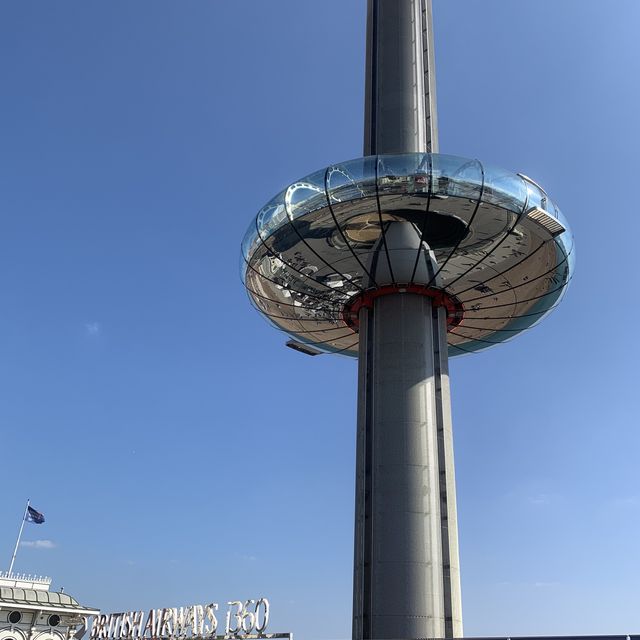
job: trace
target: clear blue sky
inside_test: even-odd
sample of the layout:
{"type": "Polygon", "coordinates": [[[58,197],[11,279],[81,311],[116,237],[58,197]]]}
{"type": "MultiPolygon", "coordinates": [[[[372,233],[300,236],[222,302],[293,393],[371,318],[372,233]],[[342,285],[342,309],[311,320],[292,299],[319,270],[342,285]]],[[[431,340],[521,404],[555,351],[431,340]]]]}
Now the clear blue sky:
{"type": "MultiPolygon", "coordinates": [[[[23,547],[16,569],[48,574],[82,601],[109,611],[266,596],[272,600],[272,631],[292,630],[299,640],[346,638],[350,633],[356,362],[331,355],[310,359],[283,347],[285,336],[272,329],[249,305],[238,276],[239,243],[256,210],[285,184],[320,167],[361,155],[365,1],[6,0],[0,4],[0,420],[2,463],[0,546],[8,563],[26,497],[48,517],[44,526],[27,525],[25,541],[51,540],[53,548],[23,547]]],[[[441,150],[526,173],[544,185],[571,221],[577,243],[577,272],[563,305],[537,328],[507,345],[451,363],[465,627],[466,635],[639,632],[640,514],[638,345],[633,327],[640,310],[635,244],[640,228],[637,202],[640,95],[640,4],[635,0],[483,0],[434,0],[441,150]]]]}

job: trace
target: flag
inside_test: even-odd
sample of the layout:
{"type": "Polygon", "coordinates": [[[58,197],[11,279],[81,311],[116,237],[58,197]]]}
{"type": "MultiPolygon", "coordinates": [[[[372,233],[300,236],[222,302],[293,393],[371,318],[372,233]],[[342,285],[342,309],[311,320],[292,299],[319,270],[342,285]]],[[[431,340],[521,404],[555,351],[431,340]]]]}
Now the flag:
{"type": "Polygon", "coordinates": [[[26,518],[25,518],[27,522],[31,522],[37,524],[41,524],[45,522],[45,516],[39,512],[30,506],[29,506],[27,510],[26,518]]]}

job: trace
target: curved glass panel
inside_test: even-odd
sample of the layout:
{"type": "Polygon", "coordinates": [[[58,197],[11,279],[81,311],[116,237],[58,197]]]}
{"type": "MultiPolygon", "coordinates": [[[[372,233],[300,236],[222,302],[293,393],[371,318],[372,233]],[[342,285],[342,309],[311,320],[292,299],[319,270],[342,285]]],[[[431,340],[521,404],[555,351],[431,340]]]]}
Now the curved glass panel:
{"type": "Polygon", "coordinates": [[[448,347],[448,354],[449,358],[454,358],[452,357],[460,356],[469,355],[468,353],[464,351],[460,348],[449,344],[448,347]]]}
{"type": "Polygon", "coordinates": [[[522,213],[527,199],[527,188],[523,179],[514,173],[497,168],[485,165],[485,187],[483,195],[483,200],[517,213],[522,213]]]}
{"type": "MultiPolygon", "coordinates": [[[[501,326],[493,329],[486,337],[487,340],[499,342],[505,341],[524,331],[531,329],[541,321],[557,305],[559,297],[564,289],[555,289],[537,299],[528,302],[526,312],[512,317],[505,317],[501,326]]],[[[486,318],[480,317],[481,318],[470,319],[466,328],[473,329],[481,329],[491,323],[486,318]]]]}
{"type": "MultiPolygon", "coordinates": [[[[338,267],[340,253],[336,253],[336,244],[342,241],[340,234],[325,195],[324,186],[322,186],[323,205],[291,218],[291,224],[278,230],[266,242],[272,250],[280,255],[295,270],[316,281],[320,286],[329,291],[325,295],[332,297],[350,297],[360,291],[363,274],[357,263],[338,267]]],[[[325,183],[325,171],[313,174],[310,184],[315,184],[315,190],[325,183]]],[[[302,208],[309,206],[309,199],[303,203],[302,208]]]]}
{"type": "Polygon", "coordinates": [[[250,224],[243,238],[241,245],[241,252],[244,257],[249,259],[255,249],[260,243],[258,236],[255,219],[254,217],[253,224],[250,224]]]}
{"type": "Polygon", "coordinates": [[[249,288],[250,299],[254,307],[279,327],[286,329],[292,327],[291,322],[312,321],[318,323],[324,323],[325,321],[331,323],[339,319],[339,315],[328,310],[323,311],[309,306],[303,306],[297,300],[292,303],[283,303],[259,296],[249,288]]]}
{"type": "Polygon", "coordinates": [[[240,255],[239,263],[238,267],[241,280],[244,286],[246,286],[246,278],[248,266],[247,265],[247,260],[242,252],[240,255]]]}
{"type": "Polygon", "coordinates": [[[277,195],[261,209],[257,216],[257,226],[258,232],[263,240],[267,237],[283,224],[287,222],[287,218],[285,206],[285,198],[286,190],[281,192],[277,195]]]}
{"type": "Polygon", "coordinates": [[[575,264],[575,244],[574,239],[570,232],[568,231],[561,234],[554,239],[557,247],[557,260],[558,264],[565,264],[570,274],[573,273],[575,264]]]}
{"type": "Polygon", "coordinates": [[[366,157],[330,166],[326,171],[326,185],[331,203],[339,203],[376,195],[375,174],[375,157],[366,157]]]}
{"type": "MultiPolygon", "coordinates": [[[[312,213],[302,219],[297,219],[277,230],[264,240],[265,247],[283,263],[283,268],[307,286],[314,286],[320,295],[327,298],[336,299],[353,296],[359,290],[352,285],[353,273],[349,271],[343,273],[336,271],[335,258],[330,255],[326,261],[323,255],[327,246],[324,225],[309,225],[309,218],[314,216],[319,212],[326,212],[327,208],[312,213]]],[[[333,229],[335,225],[332,219],[328,229],[333,229]]]]}
{"type": "Polygon", "coordinates": [[[242,282],[246,285],[246,277],[247,263],[257,248],[261,243],[257,231],[255,220],[250,224],[243,238],[241,245],[241,251],[239,267],[242,282]]]}
{"type": "Polygon", "coordinates": [[[327,200],[325,190],[325,169],[314,173],[294,183],[286,189],[285,202],[289,218],[294,219],[299,217],[304,214],[319,208],[327,206],[327,200]]]}
{"type": "Polygon", "coordinates": [[[563,236],[568,236],[566,245],[564,245],[568,260],[567,259],[570,274],[574,273],[576,257],[576,250],[574,241],[573,236],[566,232],[563,236]]]}
{"type": "Polygon", "coordinates": [[[553,202],[554,206],[554,215],[563,226],[568,230],[570,227],[568,221],[560,209],[553,202]]]}
{"type": "Polygon", "coordinates": [[[560,215],[560,211],[555,202],[548,198],[547,201],[547,205],[546,209],[548,213],[549,213],[556,218],[559,219],[560,215]]]}
{"type": "Polygon", "coordinates": [[[538,186],[527,180],[525,182],[528,195],[528,201],[527,205],[528,209],[535,207],[540,208],[546,210],[548,197],[547,197],[538,186]]]}
{"type": "Polygon", "coordinates": [[[341,256],[353,258],[353,263],[358,265],[353,274],[362,287],[366,288],[372,285],[371,271],[375,250],[380,241],[381,235],[380,216],[375,195],[365,198],[343,203],[334,203],[331,208],[338,226],[333,235],[327,241],[341,256]]]}
{"type": "Polygon", "coordinates": [[[426,197],[429,191],[429,162],[427,154],[416,154],[386,155],[378,157],[378,173],[377,178],[379,195],[402,194],[420,195],[426,197]]]}
{"type": "Polygon", "coordinates": [[[555,308],[566,291],[566,286],[552,291],[538,300],[533,305],[524,316],[514,318],[509,325],[509,329],[515,332],[533,328],[538,324],[555,308]]]}
{"type": "Polygon", "coordinates": [[[304,305],[309,304],[313,306],[324,305],[341,304],[347,296],[339,292],[323,286],[313,279],[293,270],[282,260],[276,256],[268,254],[266,250],[262,252],[257,252],[251,264],[251,272],[246,273],[246,280],[254,283],[256,279],[260,281],[261,289],[268,298],[292,303],[297,301],[304,305]]]}
{"type": "Polygon", "coordinates": [[[483,169],[480,161],[453,156],[437,154],[432,154],[432,178],[433,198],[445,198],[452,196],[477,200],[480,196],[483,179],[483,169]]]}

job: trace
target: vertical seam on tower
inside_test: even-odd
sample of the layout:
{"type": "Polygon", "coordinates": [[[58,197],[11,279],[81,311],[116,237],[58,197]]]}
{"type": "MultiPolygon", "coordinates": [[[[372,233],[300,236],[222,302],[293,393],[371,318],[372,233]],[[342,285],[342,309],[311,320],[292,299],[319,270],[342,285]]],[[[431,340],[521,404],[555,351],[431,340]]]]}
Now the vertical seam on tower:
{"type": "Polygon", "coordinates": [[[369,513],[369,523],[365,522],[364,548],[363,553],[365,564],[363,574],[365,585],[364,593],[370,597],[363,605],[363,638],[372,638],[373,630],[373,586],[373,552],[374,542],[373,538],[374,524],[374,450],[373,441],[374,437],[373,428],[373,393],[372,389],[374,372],[374,358],[373,337],[375,330],[375,316],[374,311],[366,308],[367,322],[365,376],[366,397],[364,426],[365,452],[365,476],[364,480],[365,498],[365,515],[369,513]]]}
{"type": "Polygon", "coordinates": [[[432,119],[432,106],[430,102],[431,95],[429,81],[430,66],[429,63],[429,44],[428,15],[425,1],[421,0],[422,36],[423,77],[423,93],[426,112],[425,122],[426,130],[425,135],[427,152],[431,153],[433,148],[431,127],[432,119]]]}
{"type": "Polygon", "coordinates": [[[377,69],[378,61],[378,0],[373,0],[372,5],[371,30],[371,83],[370,108],[369,155],[373,155],[377,154],[377,133],[378,87],[377,69]]]}
{"type": "Polygon", "coordinates": [[[425,92],[424,85],[424,58],[423,51],[419,49],[419,44],[423,42],[422,15],[422,0],[413,0],[412,5],[413,40],[412,52],[414,92],[414,125],[415,129],[414,148],[415,152],[424,152],[428,151],[426,126],[427,104],[422,98],[425,92]]]}
{"type": "Polygon", "coordinates": [[[451,567],[448,514],[447,479],[446,452],[444,428],[444,414],[442,404],[442,370],[441,363],[442,351],[440,323],[440,309],[432,305],[432,328],[434,351],[434,381],[436,401],[436,412],[438,459],[438,475],[440,502],[440,520],[443,588],[444,638],[453,638],[453,623],[451,575],[451,567]]]}
{"type": "Polygon", "coordinates": [[[422,70],[423,82],[423,92],[426,111],[425,116],[425,125],[426,129],[425,134],[426,150],[429,154],[432,151],[430,125],[431,117],[431,109],[426,107],[429,103],[429,96],[430,96],[428,80],[429,64],[428,56],[427,29],[428,19],[426,11],[426,6],[423,0],[421,0],[421,17],[422,39],[422,50],[423,66],[422,70]]]}
{"type": "Polygon", "coordinates": [[[438,153],[437,110],[437,100],[435,88],[435,52],[433,44],[433,29],[429,27],[433,24],[431,0],[421,0],[422,4],[423,20],[423,31],[422,35],[423,45],[424,96],[425,100],[425,107],[427,110],[426,125],[427,151],[431,153],[438,153]]]}

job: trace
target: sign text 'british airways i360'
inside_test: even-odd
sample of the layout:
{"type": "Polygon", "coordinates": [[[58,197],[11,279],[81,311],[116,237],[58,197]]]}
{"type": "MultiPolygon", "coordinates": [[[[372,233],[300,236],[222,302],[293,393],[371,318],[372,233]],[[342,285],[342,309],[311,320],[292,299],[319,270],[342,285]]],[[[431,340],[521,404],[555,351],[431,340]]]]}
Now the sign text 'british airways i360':
{"type": "MultiPolygon", "coordinates": [[[[213,640],[220,637],[235,638],[266,637],[266,631],[269,620],[269,602],[265,597],[254,600],[227,602],[226,612],[222,613],[218,604],[214,603],[175,608],[153,609],[146,611],[134,611],[95,615],[91,629],[90,640],[186,640],[200,638],[213,640]]],[[[290,637],[290,634],[268,634],[269,637],[290,637]]]]}

